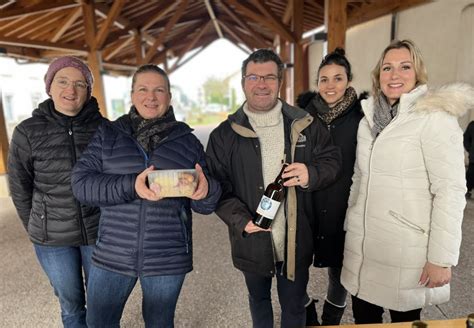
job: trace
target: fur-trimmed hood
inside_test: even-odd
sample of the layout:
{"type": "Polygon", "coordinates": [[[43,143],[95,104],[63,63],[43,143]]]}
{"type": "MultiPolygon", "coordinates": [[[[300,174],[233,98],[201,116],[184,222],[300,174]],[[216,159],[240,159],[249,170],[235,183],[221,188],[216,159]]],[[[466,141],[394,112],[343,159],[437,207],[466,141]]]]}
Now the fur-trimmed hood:
{"type": "Polygon", "coordinates": [[[429,89],[424,96],[419,99],[416,103],[416,111],[444,111],[454,116],[459,117],[463,116],[468,110],[474,109],[474,87],[466,83],[454,83],[446,85],[437,88],[429,89]]]}

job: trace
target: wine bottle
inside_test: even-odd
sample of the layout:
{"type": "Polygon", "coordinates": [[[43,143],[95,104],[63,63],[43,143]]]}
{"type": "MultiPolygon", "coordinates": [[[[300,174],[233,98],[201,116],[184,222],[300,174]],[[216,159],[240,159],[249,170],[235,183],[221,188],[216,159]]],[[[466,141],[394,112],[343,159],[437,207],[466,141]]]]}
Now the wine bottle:
{"type": "Polygon", "coordinates": [[[260,201],[256,211],[257,214],[253,221],[254,224],[264,229],[268,229],[271,225],[279,207],[284,197],[285,193],[285,188],[283,185],[284,180],[282,177],[283,172],[288,165],[287,163],[284,163],[280,172],[274,181],[267,186],[263,196],[260,201]]]}
{"type": "Polygon", "coordinates": [[[474,328],[474,313],[470,314],[469,314],[466,321],[466,328],[474,328]]]}

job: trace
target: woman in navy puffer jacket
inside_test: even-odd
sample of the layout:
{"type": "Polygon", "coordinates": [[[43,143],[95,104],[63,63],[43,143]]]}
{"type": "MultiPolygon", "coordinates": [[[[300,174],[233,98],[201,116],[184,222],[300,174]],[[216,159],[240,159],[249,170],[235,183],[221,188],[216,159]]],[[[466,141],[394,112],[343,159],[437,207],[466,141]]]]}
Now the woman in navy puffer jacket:
{"type": "Polygon", "coordinates": [[[104,124],[98,131],[74,169],[72,179],[74,193],[81,202],[101,207],[101,214],[97,246],[93,254],[93,264],[89,278],[87,323],[89,327],[119,327],[121,315],[127,299],[139,278],[143,293],[143,315],[146,326],[173,327],[175,307],[185,275],[192,270],[192,230],[191,209],[198,213],[207,214],[213,212],[221,192],[219,184],[207,175],[203,147],[188,125],[176,121],[170,104],[171,96],[168,77],[165,72],[155,65],[144,65],[138,69],[133,78],[131,95],[133,104],[130,113],[109,124],[104,124]],[[154,169],[195,169],[198,176],[197,190],[189,197],[177,197],[163,198],[146,185],[147,174],[154,169]]]}

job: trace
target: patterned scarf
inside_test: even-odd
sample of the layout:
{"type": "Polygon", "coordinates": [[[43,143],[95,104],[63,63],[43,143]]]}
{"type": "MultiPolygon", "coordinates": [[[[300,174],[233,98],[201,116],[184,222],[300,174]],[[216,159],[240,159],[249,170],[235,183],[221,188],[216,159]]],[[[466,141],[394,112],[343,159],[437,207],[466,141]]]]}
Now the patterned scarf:
{"type": "Polygon", "coordinates": [[[317,109],[317,114],[325,123],[329,125],[334,119],[338,117],[348,109],[354,102],[357,98],[357,95],[355,89],[351,87],[348,87],[345,92],[342,100],[333,107],[329,107],[319,93],[312,99],[312,105],[317,109]]]}
{"type": "Polygon", "coordinates": [[[388,102],[386,98],[382,93],[378,97],[374,99],[374,113],[373,117],[374,125],[371,131],[373,137],[376,138],[380,133],[391,121],[397,114],[398,110],[398,100],[392,107],[388,102]]]}
{"type": "Polygon", "coordinates": [[[145,119],[140,116],[135,106],[132,106],[129,114],[131,120],[131,124],[134,132],[133,135],[144,149],[148,153],[154,150],[159,143],[161,141],[167,137],[170,131],[177,123],[172,106],[170,106],[167,112],[161,117],[150,119],[145,119]]]}

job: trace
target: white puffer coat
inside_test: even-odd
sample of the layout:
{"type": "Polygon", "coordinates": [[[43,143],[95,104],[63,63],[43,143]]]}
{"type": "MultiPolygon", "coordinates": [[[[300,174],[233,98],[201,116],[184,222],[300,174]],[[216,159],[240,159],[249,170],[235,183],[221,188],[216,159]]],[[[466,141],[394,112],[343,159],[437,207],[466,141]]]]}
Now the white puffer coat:
{"type": "Polygon", "coordinates": [[[426,85],[421,85],[408,94],[401,95],[397,117],[374,139],[371,134],[374,106],[373,98],[363,101],[362,105],[365,116],[361,121],[358,132],[358,143],[355,168],[345,225],[347,231],[341,280],[343,285],[352,295],[376,305],[399,311],[406,311],[424,307],[429,304],[439,304],[449,300],[449,285],[437,288],[427,288],[417,285],[426,261],[442,266],[449,267],[457,264],[461,239],[461,227],[465,202],[465,181],[463,137],[457,118],[474,106],[474,89],[468,85],[459,83],[428,91],[426,85]]]}

